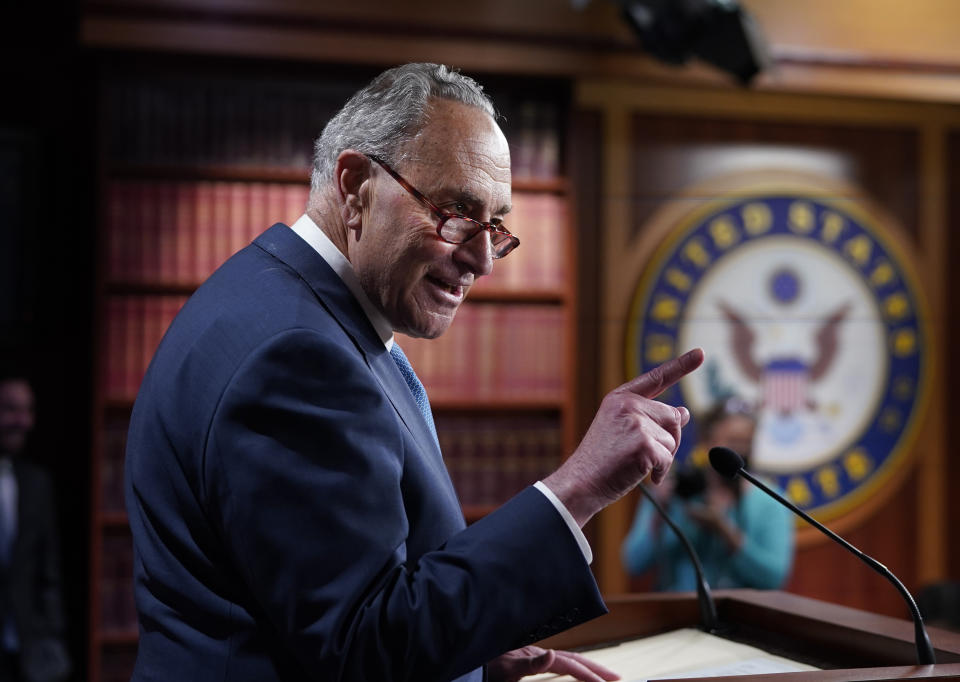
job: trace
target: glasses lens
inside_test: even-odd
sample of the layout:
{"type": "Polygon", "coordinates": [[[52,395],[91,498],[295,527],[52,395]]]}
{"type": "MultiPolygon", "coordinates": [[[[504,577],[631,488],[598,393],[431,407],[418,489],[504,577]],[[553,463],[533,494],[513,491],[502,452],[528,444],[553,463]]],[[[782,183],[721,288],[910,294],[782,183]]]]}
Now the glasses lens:
{"type": "MultiPolygon", "coordinates": [[[[468,241],[485,229],[483,225],[474,221],[458,217],[451,217],[444,221],[440,231],[440,236],[445,240],[451,243],[460,244],[468,241]]],[[[499,259],[506,255],[518,245],[518,240],[510,234],[489,230],[492,257],[499,259]]]]}
{"type": "Polygon", "coordinates": [[[481,225],[472,221],[457,217],[451,217],[444,221],[440,231],[441,237],[449,242],[459,244],[467,241],[474,237],[477,233],[483,229],[481,225]]]}
{"type": "Polygon", "coordinates": [[[491,243],[495,258],[502,258],[511,252],[519,243],[518,239],[511,235],[495,232],[491,232],[491,243]]]}

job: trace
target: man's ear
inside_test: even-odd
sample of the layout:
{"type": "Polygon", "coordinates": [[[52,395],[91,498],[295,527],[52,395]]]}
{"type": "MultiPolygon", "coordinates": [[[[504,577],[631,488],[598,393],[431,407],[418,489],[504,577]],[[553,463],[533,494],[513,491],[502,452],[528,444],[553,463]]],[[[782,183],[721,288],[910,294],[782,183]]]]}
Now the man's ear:
{"type": "Polygon", "coordinates": [[[358,231],[362,228],[363,210],[369,196],[369,182],[371,171],[371,161],[363,154],[352,149],[348,149],[341,152],[337,159],[334,172],[340,204],[341,216],[345,226],[350,230],[358,231]]]}

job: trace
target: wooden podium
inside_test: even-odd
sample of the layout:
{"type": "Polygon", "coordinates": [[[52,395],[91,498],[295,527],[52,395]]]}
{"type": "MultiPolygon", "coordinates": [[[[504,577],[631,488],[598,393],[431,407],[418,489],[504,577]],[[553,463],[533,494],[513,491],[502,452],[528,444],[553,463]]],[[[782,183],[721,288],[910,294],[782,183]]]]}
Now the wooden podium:
{"type": "MultiPolygon", "coordinates": [[[[744,676],[701,678],[726,682],[734,680],[775,680],[779,682],[812,682],[816,680],[867,680],[960,678],[960,634],[928,626],[928,632],[935,651],[937,665],[916,666],[913,623],[909,620],[887,617],[783,592],[739,590],[715,590],[714,596],[722,629],[719,636],[763,649],[772,653],[823,668],[816,671],[744,676]]],[[[649,636],[681,628],[699,626],[699,612],[695,593],[667,593],[629,595],[607,598],[608,614],[543,641],[542,646],[567,649],[591,647],[649,636]]]]}

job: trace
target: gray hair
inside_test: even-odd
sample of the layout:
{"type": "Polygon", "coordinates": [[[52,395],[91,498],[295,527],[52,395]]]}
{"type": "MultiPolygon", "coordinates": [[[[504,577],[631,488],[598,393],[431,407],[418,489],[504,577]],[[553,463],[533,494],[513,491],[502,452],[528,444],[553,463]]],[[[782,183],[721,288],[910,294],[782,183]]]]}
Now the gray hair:
{"type": "Polygon", "coordinates": [[[491,100],[475,80],[443,65],[427,63],[410,63],[384,71],[364,88],[357,92],[327,124],[314,145],[314,158],[311,176],[311,188],[314,193],[331,181],[337,157],[344,149],[352,149],[382,158],[390,164],[396,163],[404,145],[415,137],[423,127],[425,113],[431,98],[452,100],[480,109],[495,119],[497,115],[491,100]]]}

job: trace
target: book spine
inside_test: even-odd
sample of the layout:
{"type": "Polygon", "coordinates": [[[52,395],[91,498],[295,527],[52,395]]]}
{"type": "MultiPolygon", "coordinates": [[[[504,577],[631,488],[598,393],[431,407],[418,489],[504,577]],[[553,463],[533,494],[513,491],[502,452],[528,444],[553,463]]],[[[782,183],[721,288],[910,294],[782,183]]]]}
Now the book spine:
{"type": "Polygon", "coordinates": [[[292,184],[286,186],[286,224],[291,225],[305,213],[309,194],[309,186],[302,184],[292,184]]]}
{"type": "Polygon", "coordinates": [[[140,380],[141,359],[140,350],[143,344],[144,332],[143,323],[144,307],[145,303],[143,297],[131,296],[124,297],[126,312],[124,318],[126,330],[123,352],[124,360],[124,383],[121,397],[127,400],[132,400],[136,395],[140,380]]]}
{"type": "Polygon", "coordinates": [[[276,183],[267,184],[266,202],[267,214],[271,222],[282,221],[284,212],[284,202],[283,189],[281,185],[276,183]]]}
{"type": "Polygon", "coordinates": [[[159,302],[158,298],[153,296],[137,297],[141,307],[140,321],[141,337],[138,349],[138,363],[131,395],[135,396],[138,392],[148,366],[154,354],[159,302]]]}
{"type": "Polygon", "coordinates": [[[121,268],[121,282],[135,282],[139,265],[140,247],[138,240],[142,238],[140,234],[141,227],[140,220],[140,206],[145,200],[145,196],[142,190],[142,183],[136,182],[127,182],[126,187],[125,216],[122,228],[125,234],[124,244],[121,268]]]}
{"type": "Polygon", "coordinates": [[[241,249],[246,245],[246,236],[248,231],[250,187],[248,183],[234,182],[230,184],[229,216],[226,227],[229,235],[229,246],[227,250],[227,258],[241,249]]]}
{"type": "Polygon", "coordinates": [[[100,474],[102,510],[110,511],[122,511],[124,507],[123,474],[128,420],[113,419],[106,421],[104,429],[102,467],[100,474]]]}
{"type": "Polygon", "coordinates": [[[176,282],[176,261],[177,249],[176,238],[177,196],[175,183],[164,182],[157,185],[157,204],[155,213],[158,230],[158,248],[155,257],[157,264],[157,281],[164,284],[176,282]]]}
{"type": "Polygon", "coordinates": [[[176,184],[175,191],[176,210],[175,215],[176,224],[175,229],[175,237],[176,251],[174,273],[174,283],[181,285],[194,283],[195,263],[195,235],[194,226],[196,191],[195,184],[183,182],[176,184]]]}
{"type": "Polygon", "coordinates": [[[124,334],[124,324],[122,300],[115,297],[107,297],[104,308],[106,321],[106,338],[101,365],[104,376],[105,388],[105,393],[108,400],[117,398],[122,395],[124,362],[121,355],[125,341],[124,334]]]}
{"type": "Polygon", "coordinates": [[[211,233],[212,247],[206,270],[211,274],[228,257],[231,247],[230,229],[231,211],[231,183],[223,182],[215,182],[213,188],[212,229],[211,233]]]}
{"type": "Polygon", "coordinates": [[[500,336],[498,327],[500,314],[498,307],[494,305],[478,305],[475,309],[475,321],[473,335],[475,350],[472,357],[472,365],[475,370],[475,396],[487,400],[493,399],[496,394],[496,376],[497,366],[501,361],[500,354],[513,351],[504,347],[500,342],[500,336]]]}
{"type": "Polygon", "coordinates": [[[125,184],[114,181],[107,184],[106,190],[107,220],[106,230],[107,234],[107,279],[114,282],[122,279],[123,252],[126,234],[123,229],[125,202],[125,184]]]}
{"type": "Polygon", "coordinates": [[[272,225],[272,219],[267,215],[266,188],[265,183],[258,182],[250,185],[249,217],[248,222],[249,228],[245,238],[248,243],[254,239],[260,233],[272,225]]]}
{"type": "Polygon", "coordinates": [[[159,234],[160,230],[158,209],[160,201],[159,197],[161,184],[154,182],[141,182],[142,200],[139,207],[141,237],[137,271],[133,274],[136,282],[143,283],[156,283],[159,279],[159,255],[160,247],[159,234]]]}
{"type": "Polygon", "coordinates": [[[196,196],[194,228],[196,250],[194,259],[195,269],[192,278],[194,282],[200,282],[210,275],[209,264],[213,258],[212,253],[214,248],[212,238],[213,223],[212,216],[212,196],[213,188],[210,182],[199,182],[196,188],[196,196]]]}

